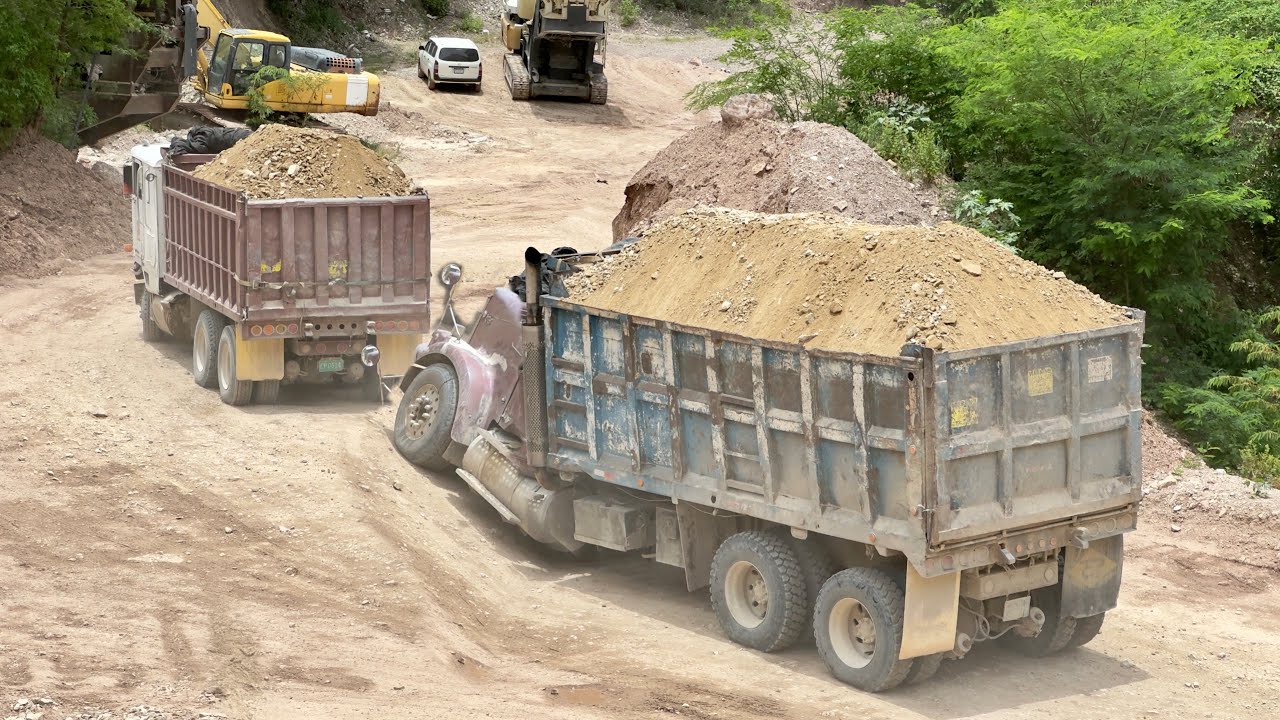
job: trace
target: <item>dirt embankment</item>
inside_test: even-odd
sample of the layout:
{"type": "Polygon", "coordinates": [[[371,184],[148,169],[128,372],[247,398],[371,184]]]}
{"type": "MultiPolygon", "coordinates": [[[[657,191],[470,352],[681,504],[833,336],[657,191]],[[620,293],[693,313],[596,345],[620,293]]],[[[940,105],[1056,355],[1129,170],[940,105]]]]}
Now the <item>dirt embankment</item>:
{"type": "Polygon", "coordinates": [[[130,204],[118,185],[109,185],[77,162],[74,153],[34,132],[21,137],[13,148],[0,155],[0,276],[37,277],[59,271],[66,262],[120,249],[131,237],[130,204]]]}
{"type": "Polygon", "coordinates": [[[575,299],[590,306],[785,342],[806,342],[810,347],[894,356],[907,341],[939,349],[955,350],[1118,324],[1127,320],[1124,309],[1112,305],[1064,277],[1023,259],[974,230],[950,223],[934,228],[866,225],[828,214],[767,215],[701,207],[662,223],[623,253],[587,267],[568,282],[575,299]]]}
{"type": "Polygon", "coordinates": [[[841,128],[811,122],[789,123],[757,118],[739,124],[715,123],[700,127],[673,141],[632,178],[625,191],[626,202],[613,222],[614,240],[639,233],[652,224],[700,204],[767,213],[830,212],[858,221],[889,225],[930,225],[944,218],[935,192],[918,187],[899,176],[893,166],[859,138],[841,128]]]}
{"type": "Polygon", "coordinates": [[[390,196],[409,194],[411,186],[403,171],[392,162],[361,143],[357,138],[327,131],[268,124],[193,172],[197,177],[242,191],[254,198],[316,198],[390,196]]]}

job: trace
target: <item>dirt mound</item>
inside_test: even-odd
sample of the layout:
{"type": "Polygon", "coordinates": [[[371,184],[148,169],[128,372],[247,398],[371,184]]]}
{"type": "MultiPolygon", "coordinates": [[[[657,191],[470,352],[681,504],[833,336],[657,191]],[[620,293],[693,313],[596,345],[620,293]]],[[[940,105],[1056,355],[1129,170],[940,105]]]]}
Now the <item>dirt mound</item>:
{"type": "Polygon", "coordinates": [[[68,260],[75,260],[120,249],[131,237],[131,211],[128,199],[122,196],[120,185],[107,185],[89,170],[77,163],[75,153],[32,132],[21,137],[14,147],[0,156],[0,276],[37,277],[55,272],[68,260]]]}
{"type": "Polygon", "coordinates": [[[1126,321],[1125,311],[1106,302],[1066,278],[1019,257],[974,230],[949,223],[933,228],[865,225],[829,214],[763,215],[732,210],[697,208],[656,226],[637,244],[570,277],[568,284],[573,298],[590,306],[784,342],[805,342],[809,347],[895,356],[908,340],[938,349],[956,350],[1111,325],[1126,321]]]}
{"type": "Polygon", "coordinates": [[[651,224],[701,204],[768,213],[829,212],[868,223],[891,225],[929,225],[943,216],[935,193],[913,185],[898,175],[892,165],[861,140],[842,128],[810,122],[788,123],[770,120],[751,120],[737,126],[715,123],[699,127],[672,142],[633,177],[625,190],[626,202],[613,222],[614,241],[639,232],[651,224]]]}
{"type": "Polygon", "coordinates": [[[320,198],[406,195],[410,190],[410,182],[395,164],[362,144],[357,138],[327,131],[268,124],[194,172],[197,177],[240,190],[254,198],[320,198]]]}

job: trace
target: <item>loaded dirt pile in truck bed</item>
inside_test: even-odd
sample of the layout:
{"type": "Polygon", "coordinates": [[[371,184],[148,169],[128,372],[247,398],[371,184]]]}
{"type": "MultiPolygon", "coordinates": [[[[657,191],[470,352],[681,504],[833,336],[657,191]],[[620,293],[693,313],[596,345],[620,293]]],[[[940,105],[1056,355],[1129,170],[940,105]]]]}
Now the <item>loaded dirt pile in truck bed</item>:
{"type": "Polygon", "coordinates": [[[265,126],[218,155],[215,160],[195,170],[193,174],[205,180],[243,191],[250,197],[259,199],[394,196],[410,194],[410,182],[395,164],[364,145],[355,137],[322,130],[299,128],[275,124],[265,126]]]}
{"type": "Polygon", "coordinates": [[[75,153],[33,132],[19,138],[12,148],[0,155],[0,276],[36,277],[56,272],[65,262],[121,249],[130,240],[130,205],[119,184],[108,184],[76,161],[75,153]]]}
{"type": "Polygon", "coordinates": [[[698,208],[660,223],[622,253],[583,267],[566,282],[573,300],[592,307],[775,341],[802,342],[812,348],[893,356],[909,341],[937,349],[958,350],[1113,325],[1126,320],[1125,311],[1056,273],[1021,258],[973,229],[949,223],[933,228],[866,225],[828,214],[766,215],[723,209],[698,208]]]}
{"type": "Polygon", "coordinates": [[[700,204],[767,213],[829,212],[869,223],[896,225],[929,225],[946,218],[933,191],[913,186],[861,139],[841,128],[810,122],[786,123],[768,119],[750,119],[735,123],[721,122],[699,127],[672,142],[633,177],[625,191],[625,204],[613,222],[614,240],[638,233],[653,223],[700,204]]]}

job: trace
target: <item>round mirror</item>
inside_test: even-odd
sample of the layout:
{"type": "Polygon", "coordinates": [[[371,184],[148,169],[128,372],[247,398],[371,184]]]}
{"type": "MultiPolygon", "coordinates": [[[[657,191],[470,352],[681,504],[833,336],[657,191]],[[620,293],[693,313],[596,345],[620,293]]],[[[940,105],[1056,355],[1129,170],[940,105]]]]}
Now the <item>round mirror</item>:
{"type": "Polygon", "coordinates": [[[451,262],[442,267],[439,273],[439,279],[443,286],[447,288],[451,287],[459,281],[462,275],[462,267],[457,263],[451,262]]]}

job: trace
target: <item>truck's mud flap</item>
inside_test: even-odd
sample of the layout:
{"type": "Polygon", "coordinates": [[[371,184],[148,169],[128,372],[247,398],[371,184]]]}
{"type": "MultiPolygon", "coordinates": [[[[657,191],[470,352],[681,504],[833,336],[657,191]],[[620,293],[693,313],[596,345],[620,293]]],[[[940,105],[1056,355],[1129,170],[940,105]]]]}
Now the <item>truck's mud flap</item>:
{"type": "Polygon", "coordinates": [[[236,332],[236,379],[242,381],[260,381],[279,380],[284,378],[284,341],[280,339],[267,339],[245,340],[236,332]]]}
{"type": "Polygon", "coordinates": [[[908,561],[905,594],[904,626],[899,659],[919,657],[950,650],[955,647],[959,606],[960,572],[954,572],[929,578],[923,577],[908,561]]]}
{"type": "Polygon", "coordinates": [[[1089,617],[1112,609],[1116,606],[1122,576],[1123,558],[1123,534],[1092,541],[1086,549],[1067,547],[1062,582],[1061,612],[1064,616],[1079,617],[1089,617]]]}

